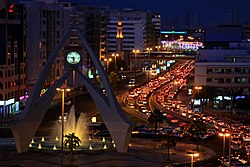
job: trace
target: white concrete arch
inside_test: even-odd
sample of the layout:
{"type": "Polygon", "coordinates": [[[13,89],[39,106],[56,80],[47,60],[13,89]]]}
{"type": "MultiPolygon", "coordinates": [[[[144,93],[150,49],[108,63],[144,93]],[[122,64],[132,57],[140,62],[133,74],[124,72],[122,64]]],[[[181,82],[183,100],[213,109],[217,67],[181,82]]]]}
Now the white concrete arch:
{"type": "Polygon", "coordinates": [[[99,110],[102,118],[116,144],[117,151],[122,153],[127,152],[129,139],[130,139],[132,130],[134,126],[126,117],[117,100],[115,96],[106,74],[98,58],[93,51],[86,41],[83,35],[75,24],[72,24],[58,44],[51,53],[47,62],[40,74],[32,92],[31,96],[29,97],[27,105],[22,113],[18,117],[17,121],[11,124],[10,126],[15,139],[16,143],[17,152],[24,152],[28,150],[28,146],[31,140],[34,136],[41,123],[56,92],[56,88],[61,86],[62,84],[72,72],[72,70],[70,67],[61,78],[40,98],[40,92],[47,76],[49,72],[59,50],[63,45],[66,40],[69,36],[69,33],[72,28],[76,28],[82,40],[83,45],[89,54],[100,75],[102,81],[105,89],[107,93],[107,97],[103,95],[97,87],[90,82],[88,78],[83,75],[77,70],[81,76],[82,80],[93,99],[99,110]]]}

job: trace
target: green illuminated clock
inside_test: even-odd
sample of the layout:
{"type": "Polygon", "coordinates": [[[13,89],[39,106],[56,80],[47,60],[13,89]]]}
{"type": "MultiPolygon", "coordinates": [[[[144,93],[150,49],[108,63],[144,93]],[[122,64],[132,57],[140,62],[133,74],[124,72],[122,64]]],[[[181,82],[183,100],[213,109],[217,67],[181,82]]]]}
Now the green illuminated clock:
{"type": "Polygon", "coordinates": [[[74,65],[78,64],[81,60],[81,56],[78,52],[74,51],[69,52],[66,56],[66,60],[69,64],[74,65]]]}

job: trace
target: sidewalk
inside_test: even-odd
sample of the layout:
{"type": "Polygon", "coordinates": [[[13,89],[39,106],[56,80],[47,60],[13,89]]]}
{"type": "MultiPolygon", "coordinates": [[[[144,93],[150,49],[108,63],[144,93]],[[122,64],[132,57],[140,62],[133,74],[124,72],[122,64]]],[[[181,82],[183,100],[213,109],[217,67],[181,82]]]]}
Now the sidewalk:
{"type": "MultiPolygon", "coordinates": [[[[161,142],[155,142],[151,140],[143,139],[131,139],[130,147],[128,152],[123,154],[115,151],[104,151],[92,153],[83,152],[74,154],[74,165],[77,165],[79,167],[114,167],[112,166],[121,167],[165,167],[167,160],[167,149],[161,148],[161,142]]],[[[14,146],[10,145],[7,147],[0,146],[0,166],[11,166],[16,165],[28,167],[56,167],[60,166],[61,158],[61,152],[59,151],[54,152],[52,151],[48,152],[44,151],[29,151],[29,152],[20,154],[16,153],[14,146]]],[[[190,163],[191,158],[186,152],[194,149],[196,146],[192,144],[177,143],[176,148],[170,150],[170,159],[175,163],[182,164],[186,163],[190,163]]],[[[199,160],[197,161],[208,159],[214,156],[216,154],[211,150],[202,146],[199,158],[195,158],[195,161],[199,160]]],[[[66,153],[64,156],[64,164],[66,165],[70,163],[70,154],[66,153]]]]}

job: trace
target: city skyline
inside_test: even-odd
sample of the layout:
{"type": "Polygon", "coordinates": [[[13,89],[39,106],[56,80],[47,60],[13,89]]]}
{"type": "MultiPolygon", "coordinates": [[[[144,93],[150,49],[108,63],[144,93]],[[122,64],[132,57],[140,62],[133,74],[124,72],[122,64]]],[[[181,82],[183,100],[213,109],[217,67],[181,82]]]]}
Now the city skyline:
{"type": "Polygon", "coordinates": [[[250,13],[248,13],[248,7],[250,3],[249,1],[241,0],[237,1],[229,0],[230,1],[222,0],[218,1],[214,0],[208,1],[203,1],[201,2],[197,0],[193,0],[191,4],[189,1],[180,0],[178,1],[167,1],[155,0],[154,3],[152,1],[148,0],[141,1],[125,0],[116,1],[112,0],[97,0],[87,1],[82,0],[77,2],[82,2],[87,5],[108,6],[112,9],[120,9],[129,8],[143,10],[147,10],[160,13],[162,17],[162,23],[164,24],[172,21],[177,20],[181,26],[185,25],[186,19],[187,15],[190,15],[190,25],[196,25],[198,14],[200,18],[200,25],[208,26],[226,23],[228,22],[228,14],[233,10],[237,12],[239,19],[239,21],[244,22],[248,22],[250,17],[250,13]]]}

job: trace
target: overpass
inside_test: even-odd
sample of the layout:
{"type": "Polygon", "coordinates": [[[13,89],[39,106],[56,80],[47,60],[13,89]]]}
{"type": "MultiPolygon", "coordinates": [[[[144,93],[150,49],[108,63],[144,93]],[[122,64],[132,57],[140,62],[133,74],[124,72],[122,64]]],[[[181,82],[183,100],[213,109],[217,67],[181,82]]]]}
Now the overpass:
{"type": "Polygon", "coordinates": [[[197,54],[196,53],[190,54],[185,54],[180,52],[176,52],[160,51],[153,51],[151,52],[141,52],[135,56],[133,53],[131,56],[134,60],[135,58],[139,60],[158,59],[161,60],[165,59],[163,60],[176,60],[180,59],[189,60],[195,60],[197,56],[197,54]]]}

